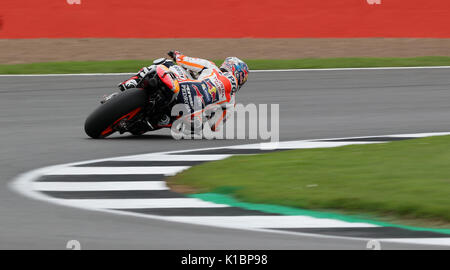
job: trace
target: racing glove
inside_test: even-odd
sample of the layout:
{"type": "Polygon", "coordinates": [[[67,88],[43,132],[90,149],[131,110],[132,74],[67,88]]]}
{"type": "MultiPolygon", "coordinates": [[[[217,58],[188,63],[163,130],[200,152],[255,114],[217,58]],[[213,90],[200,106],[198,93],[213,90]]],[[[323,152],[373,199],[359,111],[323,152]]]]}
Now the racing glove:
{"type": "Polygon", "coordinates": [[[177,58],[182,55],[182,53],[178,51],[174,50],[173,52],[172,50],[168,52],[169,57],[170,57],[176,62],[177,62],[177,58]]]}

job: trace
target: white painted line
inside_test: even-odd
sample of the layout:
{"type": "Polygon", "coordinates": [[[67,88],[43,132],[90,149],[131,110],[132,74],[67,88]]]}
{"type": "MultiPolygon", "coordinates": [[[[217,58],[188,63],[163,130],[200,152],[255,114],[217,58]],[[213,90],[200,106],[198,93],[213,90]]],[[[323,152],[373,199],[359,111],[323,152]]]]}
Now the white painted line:
{"type": "Polygon", "coordinates": [[[223,226],[235,228],[311,228],[350,228],[379,227],[375,225],[366,223],[354,223],[331,219],[308,217],[310,216],[209,216],[205,217],[168,217],[168,219],[173,221],[212,226],[220,223],[223,226]]]}
{"type": "Polygon", "coordinates": [[[390,242],[402,243],[413,244],[437,245],[446,246],[450,246],[450,238],[391,238],[387,239],[376,239],[381,243],[381,247],[383,245],[382,243],[383,241],[390,242]]]}
{"type": "MultiPolygon", "coordinates": [[[[400,70],[423,69],[449,69],[450,66],[418,66],[414,67],[378,67],[356,68],[328,68],[306,69],[286,69],[264,70],[250,70],[251,73],[274,72],[291,72],[314,71],[353,71],[376,70],[400,70]]],[[[136,75],[136,71],[132,73],[89,73],[67,74],[1,74],[0,77],[46,77],[53,76],[51,77],[70,76],[115,76],[136,75]]]]}
{"type": "Polygon", "coordinates": [[[170,155],[148,154],[142,154],[144,155],[139,155],[123,157],[115,158],[114,161],[208,161],[221,160],[229,157],[232,155],[170,155]]]}
{"type": "Polygon", "coordinates": [[[173,175],[186,169],[190,166],[165,166],[143,167],[66,167],[57,167],[47,171],[43,174],[48,175],[99,175],[121,175],[144,174],[156,174],[173,175]]]}
{"type": "Polygon", "coordinates": [[[229,207],[228,205],[211,203],[199,199],[191,198],[164,198],[162,199],[69,199],[65,201],[75,206],[80,207],[86,208],[115,209],[126,209],[165,208],[220,208],[229,207]]]}
{"type": "Polygon", "coordinates": [[[438,132],[434,133],[426,133],[408,134],[390,135],[388,136],[391,137],[404,137],[419,138],[424,137],[439,136],[450,135],[450,132],[438,132]]]}
{"type": "Polygon", "coordinates": [[[34,182],[31,187],[36,190],[43,191],[108,191],[127,190],[125,191],[134,190],[132,191],[141,190],[167,190],[168,188],[166,185],[165,181],[131,181],[127,182],[34,182]]]}
{"type": "MultiPolygon", "coordinates": [[[[321,142],[301,141],[297,141],[279,142],[271,149],[298,149],[321,148],[327,148],[343,146],[350,145],[371,144],[378,143],[384,143],[384,141],[379,141],[359,142],[355,141],[347,142],[321,142]]],[[[253,144],[234,146],[228,147],[231,149],[260,149],[264,150],[262,144],[253,144]]]]}
{"type": "MultiPolygon", "coordinates": [[[[312,139],[293,141],[286,141],[286,143],[297,142],[320,142],[324,141],[341,140],[350,140],[348,139],[355,140],[351,143],[356,142],[357,142],[357,139],[366,138],[373,138],[394,137],[409,137],[413,138],[418,137],[426,137],[437,136],[450,135],[450,132],[432,132],[430,133],[424,133],[402,134],[387,134],[383,135],[367,136],[345,137],[324,138],[316,139],[312,139]]],[[[386,142],[388,141],[383,141],[380,140],[376,142],[386,142]]],[[[187,152],[191,150],[185,150],[182,152],[187,152]]],[[[279,142],[277,143],[281,143],[283,142],[279,142]]],[[[371,143],[372,141],[368,142],[371,143]]],[[[278,142],[273,142],[276,143],[278,142]]],[[[225,147],[220,147],[223,148],[225,147]]]]}

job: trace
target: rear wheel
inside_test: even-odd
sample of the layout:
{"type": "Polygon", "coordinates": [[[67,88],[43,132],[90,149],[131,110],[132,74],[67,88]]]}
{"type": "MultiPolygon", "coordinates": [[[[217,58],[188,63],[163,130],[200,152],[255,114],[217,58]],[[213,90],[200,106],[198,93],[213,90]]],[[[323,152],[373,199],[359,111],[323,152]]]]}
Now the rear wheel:
{"type": "Polygon", "coordinates": [[[146,92],[142,89],[129,89],[119,94],[100,106],[93,112],[88,117],[85,122],[85,131],[87,135],[95,139],[100,138],[104,138],[115,132],[114,126],[124,119],[130,119],[136,116],[148,103],[148,97],[146,92]]]}

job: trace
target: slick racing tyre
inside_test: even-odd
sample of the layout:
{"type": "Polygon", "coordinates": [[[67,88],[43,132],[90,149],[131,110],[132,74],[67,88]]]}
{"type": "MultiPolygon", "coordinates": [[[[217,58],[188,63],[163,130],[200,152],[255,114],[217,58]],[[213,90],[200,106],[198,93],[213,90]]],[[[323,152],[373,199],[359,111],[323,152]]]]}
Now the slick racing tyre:
{"type": "Polygon", "coordinates": [[[89,116],[86,120],[84,128],[87,135],[95,139],[104,138],[110,135],[116,131],[114,128],[120,121],[124,119],[129,120],[136,116],[147,105],[148,97],[146,91],[138,88],[136,89],[130,89],[120,93],[101,105],[93,112],[89,116]]]}

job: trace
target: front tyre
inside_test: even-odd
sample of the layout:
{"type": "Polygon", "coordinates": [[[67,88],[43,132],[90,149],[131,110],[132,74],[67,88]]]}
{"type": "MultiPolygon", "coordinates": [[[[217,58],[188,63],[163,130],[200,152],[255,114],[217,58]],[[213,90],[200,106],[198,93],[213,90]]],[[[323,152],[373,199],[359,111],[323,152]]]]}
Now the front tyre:
{"type": "Polygon", "coordinates": [[[86,120],[84,128],[87,135],[95,139],[104,138],[115,132],[114,126],[123,119],[127,119],[129,120],[138,114],[148,103],[148,94],[142,89],[139,88],[135,89],[130,89],[120,93],[100,106],[93,112],[89,116],[86,120]]]}

